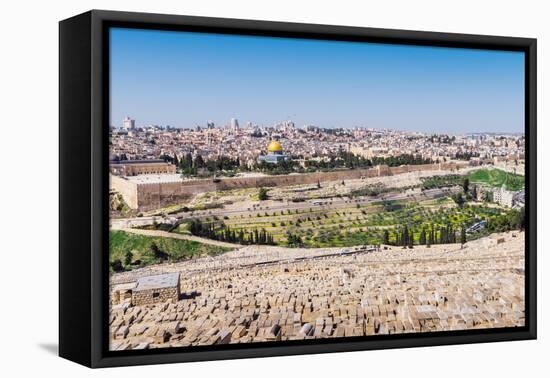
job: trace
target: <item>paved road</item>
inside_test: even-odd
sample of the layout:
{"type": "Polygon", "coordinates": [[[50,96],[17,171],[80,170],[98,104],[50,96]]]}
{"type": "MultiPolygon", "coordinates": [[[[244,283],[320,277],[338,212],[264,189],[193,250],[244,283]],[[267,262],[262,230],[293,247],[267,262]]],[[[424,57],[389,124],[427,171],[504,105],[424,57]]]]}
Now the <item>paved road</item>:
{"type": "Polygon", "coordinates": [[[226,216],[236,216],[252,214],[254,216],[259,213],[261,214],[270,211],[302,210],[312,208],[316,209],[330,210],[350,207],[356,204],[367,204],[384,200],[403,200],[418,201],[443,197],[463,190],[459,187],[446,189],[432,189],[421,192],[407,193],[387,193],[376,196],[349,198],[313,199],[302,202],[283,201],[279,202],[271,202],[271,206],[259,204],[259,206],[239,209],[229,209],[221,208],[189,212],[182,212],[171,215],[165,218],[161,216],[137,217],[133,218],[115,219],[111,219],[111,229],[120,229],[153,224],[154,222],[163,223],[173,223],[184,220],[217,216],[221,217],[226,216]]]}

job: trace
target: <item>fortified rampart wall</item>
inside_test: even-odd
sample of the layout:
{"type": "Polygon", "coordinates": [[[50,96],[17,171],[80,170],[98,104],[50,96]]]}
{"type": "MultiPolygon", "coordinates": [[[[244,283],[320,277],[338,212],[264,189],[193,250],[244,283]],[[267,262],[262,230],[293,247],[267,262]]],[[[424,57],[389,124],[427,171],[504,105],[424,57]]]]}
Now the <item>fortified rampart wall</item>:
{"type": "Polygon", "coordinates": [[[189,199],[194,195],[200,193],[236,189],[314,184],[318,182],[337,181],[351,179],[369,178],[395,175],[410,172],[415,172],[439,170],[452,170],[467,167],[468,163],[446,163],[402,166],[396,167],[389,167],[384,165],[366,169],[341,170],[328,172],[318,172],[303,174],[232,178],[222,178],[215,182],[211,179],[202,179],[177,182],[157,183],[148,183],[138,184],[117,176],[111,176],[111,187],[122,194],[129,207],[143,211],[158,208],[189,199]]]}
{"type": "Polygon", "coordinates": [[[130,208],[135,209],[139,208],[138,194],[137,185],[123,177],[117,176],[110,174],[110,187],[120,193],[123,197],[125,201],[130,208]]]}

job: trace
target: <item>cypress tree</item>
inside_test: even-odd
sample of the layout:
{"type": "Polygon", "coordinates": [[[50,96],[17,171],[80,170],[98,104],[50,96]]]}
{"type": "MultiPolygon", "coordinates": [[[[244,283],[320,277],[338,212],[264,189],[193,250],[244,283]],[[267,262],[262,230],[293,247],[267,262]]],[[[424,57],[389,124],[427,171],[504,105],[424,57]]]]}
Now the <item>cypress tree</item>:
{"type": "Polygon", "coordinates": [[[426,232],[424,228],[421,231],[419,238],[419,244],[421,245],[425,245],[426,243],[426,232]]]}
{"type": "Polygon", "coordinates": [[[385,231],[384,229],[383,240],[383,244],[389,245],[390,244],[389,239],[389,233],[387,229],[385,231]]]}
{"type": "Polygon", "coordinates": [[[401,232],[402,231],[399,230],[395,231],[395,245],[401,245],[401,232]]]}
{"type": "Polygon", "coordinates": [[[465,194],[467,194],[469,190],[469,179],[467,178],[465,178],[463,182],[463,190],[465,194]]]}
{"type": "Polygon", "coordinates": [[[452,243],[456,243],[456,232],[454,228],[454,227],[451,226],[451,227],[452,243]]]}

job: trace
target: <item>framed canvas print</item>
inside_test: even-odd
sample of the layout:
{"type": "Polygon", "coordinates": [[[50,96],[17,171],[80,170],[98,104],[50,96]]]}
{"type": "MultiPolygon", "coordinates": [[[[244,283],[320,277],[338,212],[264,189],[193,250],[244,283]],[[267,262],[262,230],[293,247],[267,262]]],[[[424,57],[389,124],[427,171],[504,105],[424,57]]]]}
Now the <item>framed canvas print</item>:
{"type": "Polygon", "coordinates": [[[536,338],[536,43],[533,39],[102,11],[92,11],[60,22],[60,356],[91,367],[98,367],[528,339],[536,338]]]}

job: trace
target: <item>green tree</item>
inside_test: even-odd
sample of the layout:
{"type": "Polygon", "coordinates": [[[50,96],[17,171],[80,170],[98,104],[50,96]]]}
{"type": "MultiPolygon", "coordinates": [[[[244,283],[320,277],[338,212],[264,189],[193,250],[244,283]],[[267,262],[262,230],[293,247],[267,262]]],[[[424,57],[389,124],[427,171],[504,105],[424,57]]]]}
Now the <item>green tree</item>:
{"type": "Polygon", "coordinates": [[[194,168],[203,168],[205,164],[204,161],[203,157],[201,155],[197,155],[193,163],[194,168]]]}
{"type": "Polygon", "coordinates": [[[383,237],[383,244],[388,245],[390,244],[389,237],[389,232],[386,228],[386,230],[384,230],[383,237]]]}
{"type": "Polygon", "coordinates": [[[188,154],[185,154],[180,164],[181,164],[182,169],[188,169],[192,168],[193,164],[192,154],[190,153],[186,153],[188,154]]]}
{"type": "Polygon", "coordinates": [[[258,196],[260,201],[263,201],[268,199],[268,192],[266,188],[261,187],[259,190],[258,196]]]}
{"type": "Polygon", "coordinates": [[[409,230],[407,225],[405,225],[402,231],[401,242],[401,244],[404,248],[409,245],[409,230]]]}
{"type": "Polygon", "coordinates": [[[124,271],[124,268],[122,263],[120,259],[117,259],[112,262],[111,263],[111,269],[115,272],[120,272],[124,271]]]}
{"type": "Polygon", "coordinates": [[[472,188],[471,193],[472,198],[475,200],[477,200],[477,187],[475,184],[472,188]]]}
{"type": "Polygon", "coordinates": [[[434,225],[433,224],[431,228],[430,239],[430,244],[437,244],[437,231],[438,231],[434,225]]]}
{"type": "Polygon", "coordinates": [[[287,235],[287,244],[290,246],[302,246],[303,244],[301,237],[290,232],[288,232],[287,235]]]}
{"type": "Polygon", "coordinates": [[[150,247],[150,251],[152,252],[156,259],[158,259],[162,261],[167,260],[169,256],[168,254],[160,249],[155,242],[152,242],[150,247]]]}
{"type": "Polygon", "coordinates": [[[456,204],[457,204],[459,208],[462,208],[465,202],[465,201],[461,193],[457,193],[452,195],[452,198],[456,204]]]}
{"type": "Polygon", "coordinates": [[[465,178],[463,182],[463,190],[465,194],[467,194],[469,190],[469,185],[470,183],[468,178],[465,178]]]}
{"type": "Polygon", "coordinates": [[[127,265],[131,265],[133,258],[133,253],[131,251],[127,251],[125,254],[124,259],[124,265],[129,266],[127,265]]]}
{"type": "Polygon", "coordinates": [[[426,237],[426,232],[424,228],[423,228],[420,233],[419,240],[419,244],[421,245],[425,245],[427,240],[426,237]]]}

